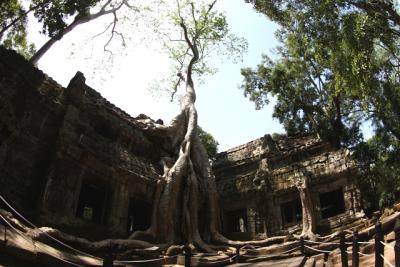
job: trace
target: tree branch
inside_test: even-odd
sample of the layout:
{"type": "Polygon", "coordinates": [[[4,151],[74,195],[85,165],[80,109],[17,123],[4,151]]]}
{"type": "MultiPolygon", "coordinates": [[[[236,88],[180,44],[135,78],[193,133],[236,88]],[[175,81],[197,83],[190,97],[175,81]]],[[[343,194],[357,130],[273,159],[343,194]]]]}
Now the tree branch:
{"type": "Polygon", "coordinates": [[[7,25],[0,31],[0,39],[1,41],[2,37],[7,30],[13,26],[20,20],[24,17],[25,17],[31,12],[45,5],[51,1],[52,0],[47,0],[31,8],[27,11],[23,13],[12,21],[7,25]]]}
{"type": "Polygon", "coordinates": [[[36,64],[40,59],[51,47],[55,43],[68,33],[72,31],[75,27],[79,25],[96,19],[102,16],[107,15],[112,13],[116,14],[117,11],[123,6],[124,2],[125,1],[121,2],[118,6],[111,8],[113,9],[106,10],[106,8],[111,2],[111,0],[108,0],[102,7],[99,12],[85,16],[81,17],[76,17],[75,20],[62,31],[58,35],[54,36],[49,40],[31,57],[30,62],[34,64],[36,64]]]}

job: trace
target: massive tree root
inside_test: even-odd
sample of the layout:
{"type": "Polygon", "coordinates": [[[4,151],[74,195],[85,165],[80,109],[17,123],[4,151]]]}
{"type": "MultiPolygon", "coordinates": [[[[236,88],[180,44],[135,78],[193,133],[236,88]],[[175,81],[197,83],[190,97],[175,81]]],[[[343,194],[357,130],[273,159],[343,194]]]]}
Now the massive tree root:
{"type": "Polygon", "coordinates": [[[171,155],[162,159],[164,173],[158,182],[154,200],[151,226],[148,230],[135,232],[131,235],[129,239],[139,239],[148,241],[165,243],[173,245],[180,244],[190,245],[200,251],[210,252],[217,248],[229,249],[247,244],[259,245],[268,244],[285,239],[285,236],[261,241],[243,242],[229,240],[220,234],[220,215],[217,192],[215,182],[206,152],[196,132],[197,124],[197,112],[195,106],[196,95],[192,78],[193,65],[198,61],[199,55],[195,40],[190,40],[184,23],[181,24],[186,42],[193,53],[185,76],[179,74],[180,80],[185,81],[185,92],[181,104],[181,112],[168,126],[158,125],[153,125],[150,130],[156,135],[164,134],[168,136],[170,144],[164,145],[171,151],[171,155]],[[216,247],[209,244],[223,245],[221,247],[216,247]]]}

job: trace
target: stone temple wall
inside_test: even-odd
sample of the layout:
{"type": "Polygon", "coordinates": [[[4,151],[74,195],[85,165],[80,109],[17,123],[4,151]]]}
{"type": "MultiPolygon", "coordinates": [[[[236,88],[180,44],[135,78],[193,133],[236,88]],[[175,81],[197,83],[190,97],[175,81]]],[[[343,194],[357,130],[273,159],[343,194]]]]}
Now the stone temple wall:
{"type": "Polygon", "coordinates": [[[13,52],[0,47],[0,193],[20,211],[39,222],[84,233],[95,232],[107,233],[111,235],[126,235],[128,231],[146,227],[149,222],[152,200],[156,181],[161,172],[158,161],[167,152],[162,149],[157,138],[146,132],[146,124],[142,122],[152,120],[144,115],[133,118],[110,103],[94,90],[86,85],[83,75],[78,72],[66,89],[61,86],[13,52]],[[140,212],[145,218],[136,218],[140,212]]]}
{"type": "Polygon", "coordinates": [[[328,144],[313,136],[278,137],[275,141],[269,134],[248,143],[218,154],[213,166],[223,212],[223,228],[226,235],[232,238],[247,239],[259,238],[296,231],[301,228],[301,204],[298,191],[295,185],[296,180],[307,178],[309,182],[320,233],[330,232],[343,223],[350,223],[362,214],[360,204],[360,193],[354,180],[357,174],[354,164],[350,159],[348,150],[343,149],[335,150],[328,144]]]}
{"type": "MultiPolygon", "coordinates": [[[[172,155],[163,136],[149,130],[148,123],[155,124],[163,122],[153,120],[144,115],[133,118],[107,101],[97,92],[85,84],[85,77],[79,71],[65,89],[13,51],[7,50],[0,46],[0,194],[22,213],[38,223],[57,227],[68,232],[88,237],[126,237],[130,232],[147,228],[150,223],[153,197],[157,180],[162,171],[159,161],[163,157],[172,155]]],[[[355,170],[346,150],[334,150],[327,144],[311,136],[284,137],[274,140],[268,135],[219,154],[213,165],[222,209],[222,219],[224,232],[233,239],[259,238],[292,231],[299,227],[299,196],[293,180],[300,176],[309,177],[320,231],[330,231],[343,222],[349,222],[358,216],[360,209],[359,192],[354,182],[355,170]]]]}

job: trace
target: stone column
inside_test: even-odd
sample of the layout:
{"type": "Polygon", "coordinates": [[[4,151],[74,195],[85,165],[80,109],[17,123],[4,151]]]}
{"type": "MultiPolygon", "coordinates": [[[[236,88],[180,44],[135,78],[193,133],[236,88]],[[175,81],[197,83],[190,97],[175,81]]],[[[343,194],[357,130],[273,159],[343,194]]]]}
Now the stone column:
{"type": "Polygon", "coordinates": [[[114,191],[113,195],[111,199],[109,217],[108,221],[112,232],[118,234],[126,234],[127,219],[129,204],[129,190],[126,184],[121,182],[114,185],[114,191]]]}
{"type": "Polygon", "coordinates": [[[248,207],[246,213],[247,211],[247,232],[250,236],[253,240],[256,234],[255,227],[255,209],[252,207],[248,207]]]}

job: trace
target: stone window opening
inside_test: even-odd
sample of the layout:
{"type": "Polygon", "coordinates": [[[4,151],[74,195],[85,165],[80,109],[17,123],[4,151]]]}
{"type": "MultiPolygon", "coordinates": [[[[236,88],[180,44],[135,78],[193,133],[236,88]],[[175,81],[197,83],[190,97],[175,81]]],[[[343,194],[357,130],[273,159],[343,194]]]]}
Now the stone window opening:
{"type": "Polygon", "coordinates": [[[151,204],[139,199],[135,197],[130,198],[128,213],[127,224],[127,232],[130,233],[134,232],[138,230],[147,230],[150,226],[151,224],[152,206],[151,204]]]}
{"type": "Polygon", "coordinates": [[[240,232],[242,233],[247,232],[247,216],[246,209],[242,209],[240,210],[230,211],[226,213],[226,219],[227,232],[240,232]]]}
{"type": "Polygon", "coordinates": [[[102,223],[105,209],[106,193],[106,189],[103,187],[86,181],[82,183],[81,190],[77,207],[76,216],[85,220],[98,223],[102,223]]]}
{"type": "Polygon", "coordinates": [[[320,193],[320,199],[321,215],[322,219],[325,219],[345,212],[345,208],[344,197],[342,187],[339,188],[339,189],[332,191],[324,193],[320,193]]]}
{"type": "Polygon", "coordinates": [[[281,204],[281,206],[282,226],[287,227],[295,225],[301,222],[302,218],[302,208],[300,199],[297,199],[281,204]]]}

